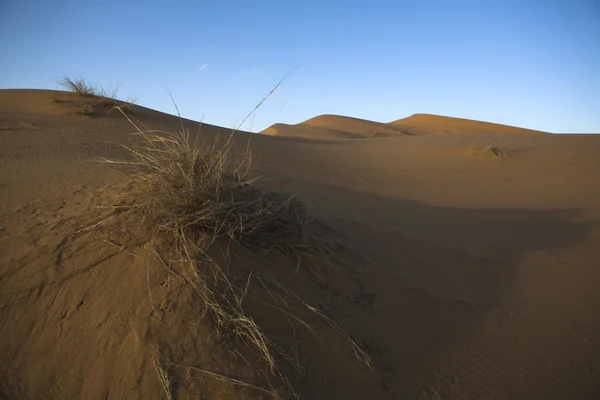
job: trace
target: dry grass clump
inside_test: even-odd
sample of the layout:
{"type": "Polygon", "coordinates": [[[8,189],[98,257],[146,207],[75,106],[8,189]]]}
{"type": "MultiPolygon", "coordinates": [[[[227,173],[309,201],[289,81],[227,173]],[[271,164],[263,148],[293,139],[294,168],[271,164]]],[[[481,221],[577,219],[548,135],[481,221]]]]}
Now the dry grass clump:
{"type": "MultiPolygon", "coordinates": [[[[374,372],[369,357],[342,328],[335,319],[268,274],[262,273],[250,263],[237,263],[236,249],[245,249],[252,259],[258,259],[260,265],[279,261],[279,272],[290,266],[289,276],[300,270],[322,279],[317,271],[311,267],[311,259],[332,260],[336,246],[312,212],[295,195],[259,188],[248,176],[251,160],[250,150],[235,152],[233,133],[228,139],[210,143],[191,139],[188,131],[183,128],[176,133],[149,130],[119,104],[114,109],[122,113],[137,130],[137,143],[126,148],[130,154],[129,160],[103,160],[110,163],[126,166],[130,180],[119,201],[111,205],[98,207],[92,223],[77,232],[101,230],[110,236],[117,235],[118,240],[104,240],[126,251],[134,245],[144,245],[169,272],[187,284],[194,294],[193,298],[199,309],[199,317],[211,322],[218,340],[231,354],[239,354],[242,361],[252,360],[252,369],[259,378],[257,382],[248,382],[227,372],[191,365],[180,365],[157,354],[153,361],[166,398],[175,396],[170,373],[179,370],[195,371],[206,378],[224,382],[277,399],[298,398],[294,381],[299,383],[305,357],[300,356],[302,329],[312,337],[318,337],[317,330],[307,321],[318,320],[348,347],[357,359],[374,372]],[[270,318],[279,315],[293,333],[293,338],[270,337],[246,309],[258,306],[270,310],[270,318]]],[[[65,83],[75,92],[95,96],[101,93],[82,80],[65,79],[65,83]]]]}
{"type": "Polygon", "coordinates": [[[502,158],[508,156],[508,150],[500,145],[500,141],[499,136],[495,135],[493,136],[487,137],[483,140],[476,141],[472,142],[469,146],[469,151],[474,155],[485,155],[497,158],[502,158]]]}
{"type": "Polygon", "coordinates": [[[73,78],[68,76],[64,76],[57,81],[58,85],[80,96],[91,97],[97,97],[97,88],[82,78],[73,78]]]}
{"type": "Polygon", "coordinates": [[[82,77],[74,77],[64,76],[57,81],[58,85],[73,93],[83,97],[92,97],[115,98],[118,91],[118,87],[114,89],[106,88],[97,85],[93,85],[82,77]]]}
{"type": "Polygon", "coordinates": [[[85,105],[77,107],[74,111],[75,114],[84,115],[94,115],[95,113],[94,109],[93,109],[92,105],[88,104],[85,104],[85,105]]]}
{"type": "MultiPolygon", "coordinates": [[[[117,97],[120,85],[113,89],[98,85],[93,85],[88,81],[81,77],[74,77],[64,76],[57,81],[58,85],[73,93],[81,97],[86,97],[98,99],[98,104],[109,111],[109,113],[115,110],[119,111],[125,114],[133,114],[137,100],[131,96],[125,101],[117,100],[117,97]]],[[[77,112],[75,113],[88,115],[95,114],[92,112],[77,112]]],[[[64,102],[64,100],[55,100],[55,102],[64,102]]]]}
{"type": "Polygon", "coordinates": [[[242,154],[239,162],[234,165],[230,164],[231,139],[219,148],[216,143],[206,147],[191,143],[186,131],[174,134],[166,133],[143,132],[144,146],[137,148],[128,148],[135,159],[124,162],[135,167],[131,172],[131,185],[128,197],[120,206],[121,215],[133,221],[139,226],[146,226],[157,234],[164,234],[177,241],[184,240],[194,244],[197,250],[205,249],[218,239],[226,238],[245,247],[278,252],[290,257],[300,257],[305,254],[325,255],[331,248],[315,231],[316,223],[314,216],[296,196],[280,192],[257,188],[246,176],[250,161],[250,153],[242,154]]]}
{"type": "MultiPolygon", "coordinates": [[[[316,335],[309,323],[291,311],[290,301],[323,321],[346,341],[356,356],[372,370],[369,358],[335,321],[278,282],[248,269],[225,267],[209,255],[216,244],[228,243],[224,258],[229,261],[229,246],[243,247],[267,262],[271,255],[283,256],[288,264],[315,273],[307,259],[311,257],[329,259],[333,256],[334,244],[323,232],[315,216],[295,195],[258,188],[247,174],[252,159],[249,150],[239,153],[233,151],[233,135],[220,145],[217,140],[209,145],[190,140],[189,133],[182,128],[178,134],[137,129],[141,142],[127,148],[132,156],[128,161],[104,160],[111,163],[123,164],[129,167],[130,184],[119,203],[105,208],[110,211],[94,227],[109,226],[114,222],[125,227],[129,236],[148,245],[150,249],[169,271],[189,283],[203,304],[203,314],[211,318],[220,337],[242,344],[256,355],[256,370],[263,369],[263,376],[276,378],[284,387],[283,391],[274,389],[268,377],[269,388],[258,388],[274,398],[296,397],[291,379],[280,367],[278,360],[283,360],[296,371],[303,370],[298,355],[292,355],[272,340],[245,310],[245,300],[249,297],[259,298],[256,292],[269,293],[270,297],[260,299],[265,305],[282,314],[291,325],[299,325],[316,335]]],[[[255,384],[243,383],[246,388],[257,388],[255,384]]],[[[239,381],[231,380],[232,384],[240,385],[239,381]]]]}

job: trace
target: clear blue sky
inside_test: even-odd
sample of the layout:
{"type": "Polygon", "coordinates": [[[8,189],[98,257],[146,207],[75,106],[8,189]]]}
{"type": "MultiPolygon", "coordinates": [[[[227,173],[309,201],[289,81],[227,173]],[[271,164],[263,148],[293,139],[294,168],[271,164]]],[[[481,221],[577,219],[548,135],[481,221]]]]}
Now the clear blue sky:
{"type": "Polygon", "coordinates": [[[104,86],[121,82],[120,97],[135,96],[142,105],[174,114],[174,109],[166,89],[171,92],[185,117],[231,128],[241,120],[290,68],[301,66],[243,128],[257,132],[276,122],[297,123],[320,114],[339,114],[386,122],[418,113],[431,113],[500,123],[555,132],[600,132],[600,0],[531,1],[525,0],[355,1],[222,0],[200,1],[96,1],[0,0],[0,88],[57,88],[55,82],[62,74],[79,75],[104,86]]]}

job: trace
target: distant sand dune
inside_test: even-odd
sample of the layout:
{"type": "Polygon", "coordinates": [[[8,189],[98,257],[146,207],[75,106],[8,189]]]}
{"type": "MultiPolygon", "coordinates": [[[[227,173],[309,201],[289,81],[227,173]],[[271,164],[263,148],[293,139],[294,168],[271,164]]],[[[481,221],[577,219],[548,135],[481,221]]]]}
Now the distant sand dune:
{"type": "Polygon", "coordinates": [[[277,136],[297,137],[319,139],[341,139],[401,136],[406,135],[400,127],[391,126],[387,124],[349,117],[330,115],[322,115],[295,125],[281,124],[275,124],[261,132],[261,134],[277,136]]]}
{"type": "Polygon", "coordinates": [[[427,114],[415,114],[409,117],[390,122],[389,125],[396,126],[401,128],[408,127],[416,129],[423,129],[438,133],[512,133],[543,134],[548,132],[527,129],[494,123],[465,119],[427,114]]]}
{"type": "Polygon", "coordinates": [[[322,115],[294,125],[277,123],[259,133],[272,136],[295,137],[317,139],[344,139],[426,135],[439,134],[488,133],[546,133],[544,132],[479,121],[426,114],[415,114],[415,115],[388,123],[382,123],[349,117],[333,115],[322,115]]]}

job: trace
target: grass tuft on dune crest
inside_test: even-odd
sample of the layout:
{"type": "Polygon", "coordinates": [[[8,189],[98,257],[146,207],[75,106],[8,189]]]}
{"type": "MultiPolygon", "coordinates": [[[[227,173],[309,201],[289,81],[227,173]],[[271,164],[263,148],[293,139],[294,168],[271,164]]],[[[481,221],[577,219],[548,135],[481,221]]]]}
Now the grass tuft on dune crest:
{"type": "Polygon", "coordinates": [[[94,97],[115,98],[118,91],[118,87],[114,89],[107,89],[102,86],[94,85],[88,81],[81,77],[72,77],[65,75],[57,81],[57,84],[67,90],[83,97],[94,97]]]}
{"type": "MultiPolygon", "coordinates": [[[[101,108],[108,109],[109,113],[116,110],[126,114],[133,114],[138,99],[130,96],[127,100],[123,101],[117,99],[119,89],[120,85],[113,89],[98,85],[93,84],[81,77],[71,77],[66,75],[55,82],[61,87],[75,94],[80,97],[84,97],[96,99],[101,108]]],[[[80,114],[93,115],[94,111],[85,110],[88,112],[76,112],[80,114]]],[[[87,106],[92,108],[92,105],[87,106]]]]}

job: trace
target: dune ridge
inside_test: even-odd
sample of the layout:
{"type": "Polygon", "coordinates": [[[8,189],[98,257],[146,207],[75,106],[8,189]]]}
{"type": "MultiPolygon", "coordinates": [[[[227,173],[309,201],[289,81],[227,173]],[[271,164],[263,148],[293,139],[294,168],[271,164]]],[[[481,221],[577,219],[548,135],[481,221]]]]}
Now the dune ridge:
{"type": "Polygon", "coordinates": [[[260,134],[278,136],[296,137],[320,139],[344,139],[385,137],[401,136],[406,135],[400,128],[386,124],[356,118],[332,115],[321,115],[305,121],[299,124],[293,125],[279,123],[275,124],[260,132],[260,134]]]}
{"type": "Polygon", "coordinates": [[[408,117],[390,122],[389,124],[394,126],[403,127],[407,126],[409,127],[429,129],[438,133],[496,133],[501,134],[506,133],[529,134],[547,134],[547,132],[488,122],[459,118],[429,114],[420,114],[414,114],[408,117]]]}
{"type": "Polygon", "coordinates": [[[315,117],[294,125],[278,123],[271,126],[259,133],[266,135],[288,137],[296,137],[316,139],[341,139],[370,138],[443,134],[470,134],[474,133],[489,134],[544,134],[545,132],[480,121],[427,114],[414,114],[412,116],[387,123],[383,123],[350,117],[334,115],[323,115],[315,117]]]}

